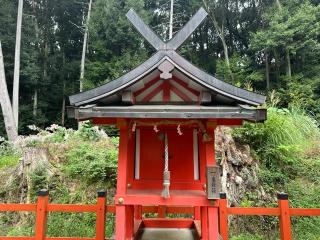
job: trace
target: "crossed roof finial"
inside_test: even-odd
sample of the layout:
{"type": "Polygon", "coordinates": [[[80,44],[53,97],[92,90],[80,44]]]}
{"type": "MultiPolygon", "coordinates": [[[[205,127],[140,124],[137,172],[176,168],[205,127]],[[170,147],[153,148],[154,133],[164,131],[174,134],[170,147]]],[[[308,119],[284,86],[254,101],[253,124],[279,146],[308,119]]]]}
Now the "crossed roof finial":
{"type": "Polygon", "coordinates": [[[197,12],[181,30],[176,34],[167,42],[165,42],[159,38],[159,36],[147,25],[143,21],[136,12],[131,8],[126,15],[129,20],[145,39],[157,50],[175,50],[181,46],[195,30],[202,22],[206,17],[208,15],[206,11],[201,7],[197,12]]]}

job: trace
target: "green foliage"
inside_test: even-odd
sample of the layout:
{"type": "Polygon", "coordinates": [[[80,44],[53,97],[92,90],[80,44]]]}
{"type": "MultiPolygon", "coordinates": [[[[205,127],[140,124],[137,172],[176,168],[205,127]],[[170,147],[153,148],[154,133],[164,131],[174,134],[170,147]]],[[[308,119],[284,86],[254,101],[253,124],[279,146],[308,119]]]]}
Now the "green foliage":
{"type": "Polygon", "coordinates": [[[107,180],[115,180],[117,163],[117,156],[118,154],[116,149],[109,149],[105,146],[98,146],[95,144],[84,143],[77,146],[77,148],[71,150],[67,155],[67,164],[65,167],[65,171],[69,176],[74,177],[80,180],[86,179],[89,182],[103,182],[107,180]]]}
{"type": "MultiPolygon", "coordinates": [[[[19,162],[20,155],[15,149],[9,142],[3,141],[5,142],[0,143],[0,169],[16,166],[19,162]]],[[[1,142],[1,138],[0,140],[1,142]]]]}
{"type": "MultiPolygon", "coordinates": [[[[317,123],[314,119],[298,108],[284,109],[268,108],[268,120],[263,124],[253,124],[249,123],[245,124],[244,128],[235,130],[234,135],[237,140],[243,143],[249,144],[256,153],[260,161],[259,179],[261,184],[266,192],[273,194],[278,191],[284,191],[289,194],[291,207],[310,208],[319,208],[320,197],[320,190],[319,186],[320,178],[320,163],[319,159],[320,147],[320,130],[317,123]]],[[[312,240],[319,239],[320,225],[320,219],[315,217],[305,217],[301,218],[292,218],[292,222],[294,239],[308,239],[312,240]]],[[[258,200],[250,195],[243,201],[242,205],[248,206],[255,205],[258,200]]],[[[275,226],[275,223],[266,221],[263,226],[275,226]]],[[[252,232],[244,223],[243,229],[247,231],[252,232]]]]}
{"type": "Polygon", "coordinates": [[[31,188],[30,191],[30,195],[35,199],[39,190],[44,189],[48,189],[48,180],[47,167],[43,164],[38,164],[29,174],[31,188]]]}
{"type": "Polygon", "coordinates": [[[250,235],[246,234],[242,234],[236,237],[231,237],[230,240],[263,240],[264,238],[264,237],[257,235],[250,235]]]}
{"type": "Polygon", "coordinates": [[[260,160],[266,168],[260,170],[260,175],[261,181],[271,184],[284,184],[288,178],[294,178],[299,171],[298,164],[303,156],[303,151],[315,141],[320,140],[320,131],[316,121],[302,111],[296,108],[292,108],[291,110],[286,109],[268,108],[268,119],[265,123],[257,124],[246,123],[245,126],[234,131],[234,136],[237,141],[250,145],[256,152],[260,160]]]}
{"type": "Polygon", "coordinates": [[[221,59],[217,61],[217,67],[216,74],[218,78],[234,84],[239,87],[246,88],[251,91],[254,89],[246,87],[250,85],[251,85],[252,82],[260,82],[264,80],[264,77],[262,72],[258,71],[253,71],[253,70],[250,66],[250,58],[247,56],[240,56],[239,54],[235,54],[231,56],[230,61],[230,67],[233,74],[233,77],[232,77],[228,68],[224,60],[221,59]]]}

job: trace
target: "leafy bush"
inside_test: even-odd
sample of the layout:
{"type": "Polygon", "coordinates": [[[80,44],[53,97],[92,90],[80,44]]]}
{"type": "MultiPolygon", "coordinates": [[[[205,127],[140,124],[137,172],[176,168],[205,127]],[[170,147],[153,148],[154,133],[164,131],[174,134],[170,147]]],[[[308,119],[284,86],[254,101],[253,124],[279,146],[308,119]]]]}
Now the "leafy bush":
{"type": "Polygon", "coordinates": [[[71,150],[67,155],[67,163],[65,167],[65,170],[68,175],[80,179],[85,179],[89,182],[99,182],[109,180],[114,180],[116,175],[117,159],[118,153],[116,149],[108,147],[104,145],[100,146],[96,144],[86,143],[82,143],[76,148],[71,150]]]}

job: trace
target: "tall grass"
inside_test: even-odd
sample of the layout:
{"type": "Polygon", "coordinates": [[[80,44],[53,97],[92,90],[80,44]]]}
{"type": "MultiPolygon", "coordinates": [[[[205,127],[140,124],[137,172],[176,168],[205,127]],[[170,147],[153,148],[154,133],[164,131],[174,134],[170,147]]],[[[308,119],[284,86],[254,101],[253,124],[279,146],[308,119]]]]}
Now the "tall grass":
{"type": "Polygon", "coordinates": [[[235,138],[240,142],[249,144],[258,151],[273,148],[277,148],[287,146],[301,146],[305,147],[309,144],[313,144],[314,141],[320,141],[320,130],[317,121],[298,108],[286,109],[268,108],[268,118],[265,123],[255,124],[247,123],[243,128],[235,129],[234,134],[235,138]]]}

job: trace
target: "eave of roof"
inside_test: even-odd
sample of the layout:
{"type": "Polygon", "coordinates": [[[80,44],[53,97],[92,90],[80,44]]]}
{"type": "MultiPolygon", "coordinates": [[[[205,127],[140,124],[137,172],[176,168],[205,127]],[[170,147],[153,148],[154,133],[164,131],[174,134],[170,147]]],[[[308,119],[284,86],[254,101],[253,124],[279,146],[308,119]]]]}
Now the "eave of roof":
{"type": "Polygon", "coordinates": [[[160,118],[183,119],[216,119],[220,118],[227,119],[242,119],[250,121],[260,122],[266,120],[266,109],[261,109],[252,107],[240,106],[210,106],[188,105],[183,106],[177,105],[158,105],[150,107],[149,105],[137,105],[133,106],[115,106],[107,107],[91,106],[85,107],[69,108],[68,116],[81,120],[96,118],[160,118]]]}
{"type": "Polygon", "coordinates": [[[160,50],[141,65],[119,78],[96,88],[70,96],[70,101],[71,105],[76,106],[93,103],[98,100],[116,93],[135,83],[145,76],[157,67],[163,60],[167,59],[173,64],[182,72],[195,81],[204,86],[223,95],[247,104],[256,106],[265,103],[266,97],[262,95],[242,89],[217,79],[192,64],[174,51],[169,50],[165,51],[160,50]]]}

